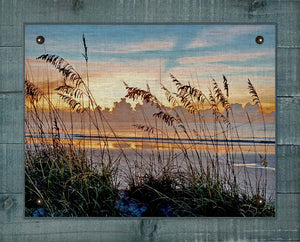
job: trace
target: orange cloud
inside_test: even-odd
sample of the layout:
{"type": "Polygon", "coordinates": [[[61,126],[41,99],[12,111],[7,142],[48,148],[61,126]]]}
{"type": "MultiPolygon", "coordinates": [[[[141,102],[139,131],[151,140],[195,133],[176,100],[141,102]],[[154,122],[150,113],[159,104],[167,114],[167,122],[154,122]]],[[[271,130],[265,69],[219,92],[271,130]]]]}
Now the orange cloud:
{"type": "Polygon", "coordinates": [[[119,54],[123,53],[127,53],[142,52],[147,51],[166,50],[170,50],[175,46],[175,42],[174,41],[156,40],[146,40],[148,41],[129,43],[124,45],[116,44],[108,44],[102,45],[101,49],[99,50],[94,50],[91,52],[108,53],[119,53],[119,54]]]}

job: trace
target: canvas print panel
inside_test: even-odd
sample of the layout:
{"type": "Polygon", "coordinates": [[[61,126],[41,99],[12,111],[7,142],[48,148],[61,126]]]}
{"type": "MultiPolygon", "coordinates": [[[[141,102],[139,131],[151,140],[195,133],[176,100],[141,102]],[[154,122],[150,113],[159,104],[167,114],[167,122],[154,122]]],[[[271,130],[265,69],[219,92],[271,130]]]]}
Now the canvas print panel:
{"type": "Polygon", "coordinates": [[[275,215],[275,25],[25,25],[25,214],[29,217],[198,217],[206,216],[231,217],[263,217],[275,215]]]}

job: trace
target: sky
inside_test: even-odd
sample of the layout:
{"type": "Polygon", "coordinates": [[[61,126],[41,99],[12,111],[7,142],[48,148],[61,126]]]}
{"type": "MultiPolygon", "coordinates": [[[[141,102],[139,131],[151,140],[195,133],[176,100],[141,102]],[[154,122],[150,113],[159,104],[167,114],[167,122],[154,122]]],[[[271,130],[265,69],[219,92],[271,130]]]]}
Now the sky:
{"type": "Polygon", "coordinates": [[[145,89],[148,84],[152,92],[164,102],[164,95],[160,88],[161,84],[175,90],[170,77],[170,72],[183,83],[189,83],[206,92],[211,88],[212,77],[222,85],[222,75],[226,76],[229,82],[230,94],[230,102],[245,105],[251,100],[247,88],[247,82],[248,78],[253,82],[267,112],[275,111],[275,25],[269,25],[25,25],[25,45],[26,71],[35,82],[42,82],[46,76],[53,80],[51,87],[58,83],[59,75],[55,69],[41,61],[34,60],[35,58],[45,53],[58,55],[73,65],[82,77],[86,77],[86,69],[82,39],[82,35],[85,35],[89,58],[88,69],[90,80],[90,87],[98,104],[104,108],[113,108],[115,102],[119,102],[127,93],[122,81],[129,85],[145,89]],[[45,43],[41,45],[36,43],[36,38],[39,34],[45,37],[45,43]],[[264,36],[264,43],[259,45],[254,41],[257,35],[264,36]]]}

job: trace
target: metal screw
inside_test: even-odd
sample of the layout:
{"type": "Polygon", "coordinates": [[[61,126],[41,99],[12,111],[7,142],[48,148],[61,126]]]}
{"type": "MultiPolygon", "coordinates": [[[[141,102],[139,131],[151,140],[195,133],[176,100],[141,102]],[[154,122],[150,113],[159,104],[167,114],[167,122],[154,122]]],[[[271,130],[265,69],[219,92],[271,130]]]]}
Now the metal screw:
{"type": "Polygon", "coordinates": [[[258,44],[262,44],[264,42],[264,38],[261,36],[257,36],[256,39],[256,43],[258,44]]]}
{"type": "Polygon", "coordinates": [[[36,42],[39,44],[43,44],[45,42],[45,38],[43,36],[39,36],[36,38],[36,42]]]}
{"type": "Polygon", "coordinates": [[[37,198],[36,203],[38,206],[43,206],[44,204],[44,200],[41,198],[37,198]]]}

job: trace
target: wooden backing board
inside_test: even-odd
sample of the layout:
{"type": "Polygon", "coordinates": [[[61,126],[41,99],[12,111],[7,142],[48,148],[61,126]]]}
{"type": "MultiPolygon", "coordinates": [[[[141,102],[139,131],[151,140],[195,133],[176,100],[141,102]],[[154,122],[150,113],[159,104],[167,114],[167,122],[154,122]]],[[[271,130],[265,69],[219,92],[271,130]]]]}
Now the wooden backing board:
{"type": "Polygon", "coordinates": [[[100,0],[84,0],[79,8],[74,7],[75,0],[26,0],[1,0],[0,5],[0,114],[0,201],[8,201],[4,207],[0,207],[0,241],[300,241],[300,94],[299,63],[300,33],[300,1],[279,0],[275,1],[246,0],[242,1],[230,0],[219,1],[193,0],[100,0]],[[276,218],[174,218],[170,219],[104,218],[24,219],[24,116],[23,67],[24,63],[23,48],[24,38],[23,27],[25,23],[74,23],[78,24],[127,23],[238,23],[250,24],[261,23],[277,24],[277,67],[276,77],[277,107],[276,111],[277,125],[277,195],[276,218]]]}

